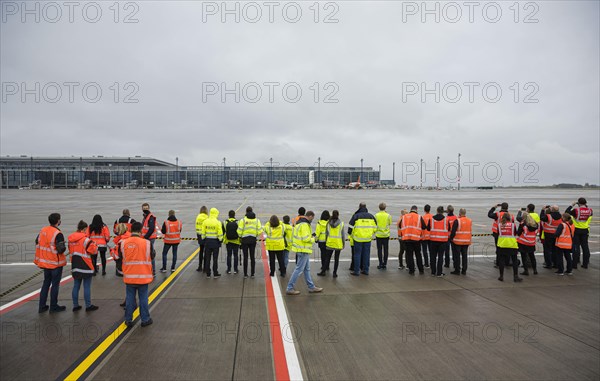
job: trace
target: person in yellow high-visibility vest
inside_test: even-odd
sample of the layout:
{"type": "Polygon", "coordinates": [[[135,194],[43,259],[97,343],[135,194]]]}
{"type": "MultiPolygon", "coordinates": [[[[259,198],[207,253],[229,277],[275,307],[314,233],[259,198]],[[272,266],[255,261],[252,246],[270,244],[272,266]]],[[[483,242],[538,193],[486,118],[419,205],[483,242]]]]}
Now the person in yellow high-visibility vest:
{"type": "Polygon", "coordinates": [[[287,286],[286,294],[291,295],[296,295],[301,293],[294,288],[297,280],[301,273],[303,274],[310,293],[316,293],[320,292],[324,289],[316,286],[313,282],[310,272],[310,256],[312,253],[312,246],[315,242],[314,234],[312,231],[311,224],[314,218],[314,211],[308,211],[305,216],[302,217],[297,220],[293,232],[292,245],[293,249],[297,254],[298,260],[294,271],[287,286]]]}
{"type": "Polygon", "coordinates": [[[377,228],[377,224],[374,216],[368,212],[365,202],[359,205],[359,210],[354,214],[349,223],[348,233],[352,236],[354,243],[354,268],[350,275],[358,276],[360,264],[362,263],[364,269],[360,272],[364,275],[369,275],[371,242],[377,228]]]}
{"type": "Polygon", "coordinates": [[[386,212],[386,204],[382,202],[379,205],[379,211],[375,215],[377,227],[375,234],[376,236],[376,240],[377,252],[379,263],[377,267],[379,269],[386,269],[389,252],[390,227],[392,224],[392,218],[390,214],[386,212]]]}

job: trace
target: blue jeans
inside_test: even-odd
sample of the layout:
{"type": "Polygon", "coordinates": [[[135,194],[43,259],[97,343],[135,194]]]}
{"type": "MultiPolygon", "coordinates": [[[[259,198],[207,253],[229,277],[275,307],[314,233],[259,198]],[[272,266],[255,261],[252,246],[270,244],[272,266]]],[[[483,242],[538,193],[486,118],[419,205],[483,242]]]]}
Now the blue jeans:
{"type": "Polygon", "coordinates": [[[353,271],[357,273],[359,272],[360,264],[363,263],[363,272],[367,274],[369,273],[370,261],[370,256],[371,242],[358,242],[354,241],[354,267],[353,271]]]}
{"type": "Polygon", "coordinates": [[[131,284],[126,284],[126,298],[125,321],[128,322],[132,322],[133,318],[133,312],[137,306],[136,301],[136,290],[138,295],[140,307],[140,314],[142,322],[147,322],[150,318],[149,308],[148,303],[148,284],[141,285],[131,284]]]}
{"type": "Polygon", "coordinates": [[[176,265],[177,257],[177,253],[179,244],[164,244],[162,254],[162,269],[166,270],[167,260],[167,255],[169,251],[169,250],[172,246],[173,257],[173,261],[172,264],[171,269],[175,269],[176,265]]]}
{"type": "Polygon", "coordinates": [[[311,277],[310,270],[310,254],[304,253],[297,253],[298,262],[294,271],[287,286],[287,290],[289,291],[293,290],[298,277],[303,273],[305,278],[306,283],[309,289],[314,289],[315,287],[311,277]]]}
{"type": "Polygon", "coordinates": [[[289,263],[289,250],[284,250],[283,256],[284,260],[284,265],[286,269],[289,263]]]}
{"type": "Polygon", "coordinates": [[[92,280],[91,276],[86,278],[81,279],[74,278],[74,283],[72,291],[72,295],[73,305],[75,307],[79,306],[78,300],[78,296],[81,284],[83,283],[84,295],[84,299],[86,307],[91,307],[91,286],[92,280]]]}
{"type": "Polygon", "coordinates": [[[59,267],[55,269],[44,269],[44,279],[42,287],[40,292],[39,307],[42,308],[46,306],[49,290],[51,286],[50,299],[50,307],[53,308],[58,306],[58,298],[59,286],[62,274],[63,267],[59,267]]]}

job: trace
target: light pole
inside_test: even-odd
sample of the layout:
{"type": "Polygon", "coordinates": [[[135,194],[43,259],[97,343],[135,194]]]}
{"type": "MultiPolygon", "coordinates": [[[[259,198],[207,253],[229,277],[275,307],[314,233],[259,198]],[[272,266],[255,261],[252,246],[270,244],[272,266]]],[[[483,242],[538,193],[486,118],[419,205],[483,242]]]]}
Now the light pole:
{"type": "Polygon", "coordinates": [[[393,162],[393,183],[394,187],[396,185],[395,180],[395,162],[393,162]]]}
{"type": "Polygon", "coordinates": [[[461,155],[462,154],[458,153],[458,166],[457,170],[458,174],[458,190],[460,190],[460,186],[461,170],[461,155]]]}
{"type": "MultiPolygon", "coordinates": [[[[361,158],[361,163],[360,174],[360,178],[364,177],[363,176],[363,163],[364,159],[361,158]]],[[[363,180],[364,182],[364,179],[363,180]]]]}

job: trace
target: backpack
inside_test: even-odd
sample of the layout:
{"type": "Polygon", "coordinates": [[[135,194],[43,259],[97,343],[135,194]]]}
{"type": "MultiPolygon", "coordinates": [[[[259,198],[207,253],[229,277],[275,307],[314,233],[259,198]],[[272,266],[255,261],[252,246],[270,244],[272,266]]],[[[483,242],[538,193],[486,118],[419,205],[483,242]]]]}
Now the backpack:
{"type": "Polygon", "coordinates": [[[235,240],[239,238],[239,236],[237,232],[238,226],[237,221],[227,221],[225,228],[226,238],[229,240],[235,240]]]}

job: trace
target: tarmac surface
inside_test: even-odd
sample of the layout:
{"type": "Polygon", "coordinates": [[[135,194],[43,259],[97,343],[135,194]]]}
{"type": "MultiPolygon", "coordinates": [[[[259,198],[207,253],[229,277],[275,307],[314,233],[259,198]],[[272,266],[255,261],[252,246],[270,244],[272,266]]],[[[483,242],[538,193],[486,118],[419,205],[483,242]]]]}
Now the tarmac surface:
{"type": "MultiPolygon", "coordinates": [[[[531,202],[537,205],[558,204],[561,210],[579,197],[587,197],[589,206],[600,212],[599,192],[543,189],[513,189],[509,190],[414,191],[400,190],[255,190],[251,191],[3,190],[0,194],[0,325],[0,379],[98,379],[251,380],[282,379],[333,380],[398,379],[569,379],[596,380],[600,378],[600,225],[593,222],[590,236],[591,262],[589,269],[578,269],[573,276],[560,277],[538,265],[539,275],[526,277],[522,283],[512,283],[509,268],[504,282],[498,282],[492,236],[476,237],[470,250],[467,275],[447,275],[442,278],[431,277],[427,268],[424,275],[410,276],[406,271],[397,269],[398,241],[391,241],[388,270],[377,270],[376,249],[372,246],[370,276],[349,276],[349,246],[342,253],[338,278],[316,276],[321,261],[316,246],[311,271],[314,282],[325,290],[320,294],[309,294],[302,276],[296,285],[301,295],[285,296],[285,289],[294,267],[292,252],[287,278],[265,276],[265,253],[257,248],[257,277],[244,279],[242,274],[225,274],[225,256],[222,249],[218,263],[222,278],[212,279],[197,271],[196,241],[189,240],[180,244],[177,273],[159,273],[150,287],[153,326],[122,329],[124,285],[115,275],[114,263],[109,262],[106,276],[96,276],[92,283],[92,302],[101,308],[93,312],[72,312],[70,266],[64,268],[58,303],[68,306],[66,312],[37,314],[38,298],[42,277],[32,263],[35,237],[51,212],[62,213],[62,229],[68,236],[81,218],[89,223],[96,212],[102,215],[110,228],[123,208],[130,208],[133,218],[141,218],[141,203],[147,201],[161,223],[173,208],[184,225],[182,237],[194,237],[194,221],[200,205],[219,208],[223,220],[230,209],[238,209],[238,219],[250,204],[264,224],[272,214],[295,216],[299,205],[316,212],[317,218],[323,209],[338,209],[345,224],[363,200],[374,214],[383,200],[396,221],[401,208],[429,203],[434,210],[437,205],[464,207],[474,223],[474,234],[490,233],[491,222],[486,216],[490,206],[507,200],[513,212],[531,202]]],[[[157,242],[157,269],[161,264],[162,242],[157,242]]]]}

